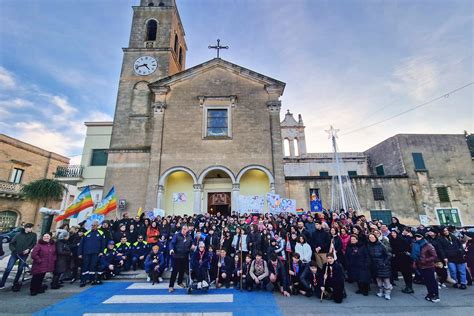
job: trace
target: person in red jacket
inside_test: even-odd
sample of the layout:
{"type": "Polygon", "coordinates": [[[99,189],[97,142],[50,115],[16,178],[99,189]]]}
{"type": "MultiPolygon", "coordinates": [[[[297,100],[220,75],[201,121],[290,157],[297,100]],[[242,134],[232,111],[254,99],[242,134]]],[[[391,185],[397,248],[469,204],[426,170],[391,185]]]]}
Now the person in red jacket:
{"type": "Polygon", "coordinates": [[[30,291],[31,297],[42,293],[46,290],[47,286],[42,284],[46,273],[49,272],[53,272],[55,268],[56,256],[56,247],[54,242],[51,237],[50,233],[45,233],[35,246],[32,251],[31,258],[33,259],[32,270],[31,268],[32,277],[30,287],[30,291]]]}
{"type": "Polygon", "coordinates": [[[422,234],[417,233],[415,236],[415,241],[413,247],[413,249],[419,248],[419,255],[417,250],[415,256],[415,264],[423,279],[428,292],[425,298],[427,301],[436,302],[440,301],[439,297],[438,284],[435,277],[435,272],[434,265],[438,257],[435,248],[429,243],[425,240],[422,234]]]}

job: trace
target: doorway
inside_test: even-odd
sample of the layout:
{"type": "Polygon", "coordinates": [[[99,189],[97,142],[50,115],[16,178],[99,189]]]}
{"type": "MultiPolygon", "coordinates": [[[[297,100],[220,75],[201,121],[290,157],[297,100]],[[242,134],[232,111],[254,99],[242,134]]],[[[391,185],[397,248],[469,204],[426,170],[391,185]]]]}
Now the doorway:
{"type": "Polygon", "coordinates": [[[215,215],[219,213],[224,216],[230,216],[231,214],[231,193],[229,192],[211,192],[213,193],[208,193],[208,195],[207,212],[210,214],[215,215]]]}

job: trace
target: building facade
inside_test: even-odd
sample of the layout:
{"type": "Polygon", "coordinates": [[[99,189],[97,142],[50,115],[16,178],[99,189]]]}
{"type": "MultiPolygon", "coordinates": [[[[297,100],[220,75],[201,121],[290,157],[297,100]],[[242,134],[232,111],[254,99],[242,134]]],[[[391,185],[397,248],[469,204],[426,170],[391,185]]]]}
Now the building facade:
{"type": "MultiPolygon", "coordinates": [[[[281,97],[286,83],[216,57],[189,69],[185,69],[186,51],[185,34],[175,2],[171,0],[143,0],[134,9],[129,47],[123,49],[124,55],[117,100],[109,147],[105,137],[100,149],[107,149],[107,165],[103,187],[105,193],[114,185],[121,207],[120,212],[135,213],[140,206],[146,210],[158,208],[174,215],[221,212],[228,215],[235,208],[239,195],[264,195],[269,192],[278,193],[283,197],[296,199],[298,208],[310,209],[310,195],[316,191],[326,208],[330,205],[332,178],[335,174],[332,153],[308,153],[306,147],[305,128],[301,114],[296,120],[290,112],[280,121],[281,97]]],[[[473,224],[473,188],[472,160],[464,135],[408,135],[395,136],[363,152],[340,153],[341,160],[350,177],[365,215],[389,221],[391,216],[397,216],[403,221],[410,224],[427,223],[473,224]]],[[[102,169],[91,173],[91,177],[104,174],[102,169]]]]}
{"type": "MultiPolygon", "coordinates": [[[[38,211],[41,205],[35,202],[28,201],[23,199],[20,193],[21,188],[25,185],[33,181],[45,178],[53,178],[58,166],[64,165],[69,163],[69,158],[37,147],[32,145],[10,137],[0,133],[0,231],[20,225],[23,222],[31,222],[36,226],[41,224],[41,217],[38,211]]],[[[54,209],[60,209],[62,202],[57,200],[49,206],[54,209]]]]}

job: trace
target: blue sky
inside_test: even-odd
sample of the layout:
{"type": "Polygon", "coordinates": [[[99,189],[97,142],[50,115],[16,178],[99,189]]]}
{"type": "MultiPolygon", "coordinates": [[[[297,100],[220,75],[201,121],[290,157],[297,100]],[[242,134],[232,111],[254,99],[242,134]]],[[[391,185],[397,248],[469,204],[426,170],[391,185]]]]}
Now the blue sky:
{"type": "MultiPolygon", "coordinates": [[[[283,81],[287,84],[282,100],[282,118],[288,108],[295,114],[301,113],[305,123],[308,152],[331,151],[325,131],[331,124],[340,129],[339,147],[343,151],[362,151],[397,133],[461,133],[465,130],[474,131],[473,99],[474,89],[472,85],[441,100],[379,125],[344,135],[354,129],[372,124],[473,81],[473,35],[474,23],[472,1],[378,1],[254,0],[177,0],[186,35],[188,68],[214,57],[215,53],[206,47],[218,38],[231,48],[220,55],[224,59],[283,81]]],[[[122,59],[121,47],[127,47],[133,6],[140,0],[1,0],[0,5],[0,132],[53,151],[75,157],[81,153],[85,130],[82,122],[92,120],[112,120],[122,59]]]]}

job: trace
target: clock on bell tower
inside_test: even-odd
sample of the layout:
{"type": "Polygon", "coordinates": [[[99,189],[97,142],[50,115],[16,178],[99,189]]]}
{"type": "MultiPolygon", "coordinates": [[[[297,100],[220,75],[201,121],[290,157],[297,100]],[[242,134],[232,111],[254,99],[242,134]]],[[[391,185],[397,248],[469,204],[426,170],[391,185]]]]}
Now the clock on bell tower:
{"type": "Polygon", "coordinates": [[[175,0],[140,0],[140,5],[133,7],[133,17],[128,47],[123,48],[123,62],[120,77],[111,143],[111,149],[118,148],[145,148],[150,145],[147,133],[150,127],[150,121],[152,94],[148,86],[151,83],[184,70],[185,66],[187,48],[184,29],[178,11],[175,0]]]}

